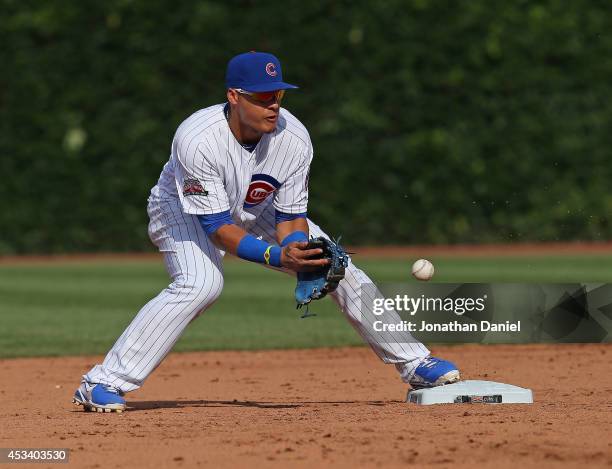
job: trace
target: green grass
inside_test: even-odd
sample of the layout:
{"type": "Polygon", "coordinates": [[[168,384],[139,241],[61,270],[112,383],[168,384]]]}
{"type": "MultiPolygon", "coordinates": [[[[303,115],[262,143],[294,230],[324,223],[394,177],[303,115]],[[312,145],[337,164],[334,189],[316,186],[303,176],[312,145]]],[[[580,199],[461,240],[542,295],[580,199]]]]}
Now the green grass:
{"type": "MultiPolygon", "coordinates": [[[[128,324],[139,308],[168,284],[167,276],[160,261],[106,261],[64,262],[42,264],[0,265],[0,357],[67,355],[105,353],[128,324]]],[[[356,345],[362,342],[329,298],[316,302],[311,309],[317,313],[317,318],[300,319],[293,302],[294,279],[245,262],[231,261],[225,264],[226,278],[224,293],[211,309],[189,326],[174,350],[302,348],[322,346],[356,345]]],[[[436,282],[612,282],[612,255],[583,255],[579,256],[538,256],[449,258],[432,258],[436,268],[436,282]]],[[[360,259],[357,255],[354,261],[377,282],[413,281],[409,275],[410,261],[396,259],[360,259]]]]}

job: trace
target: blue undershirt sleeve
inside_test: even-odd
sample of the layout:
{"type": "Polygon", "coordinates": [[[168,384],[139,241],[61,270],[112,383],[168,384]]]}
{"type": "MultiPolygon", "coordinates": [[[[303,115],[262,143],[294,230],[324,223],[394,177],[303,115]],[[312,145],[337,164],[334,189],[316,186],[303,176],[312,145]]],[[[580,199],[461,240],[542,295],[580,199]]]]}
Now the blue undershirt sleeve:
{"type": "Polygon", "coordinates": [[[223,225],[230,224],[234,224],[234,223],[229,210],[226,211],[207,215],[196,215],[202,227],[208,236],[212,235],[223,225]]]}
{"type": "Polygon", "coordinates": [[[276,224],[278,224],[282,222],[290,221],[294,220],[298,218],[307,218],[307,212],[298,213],[292,214],[286,213],[276,210],[275,211],[275,220],[276,224]]]}

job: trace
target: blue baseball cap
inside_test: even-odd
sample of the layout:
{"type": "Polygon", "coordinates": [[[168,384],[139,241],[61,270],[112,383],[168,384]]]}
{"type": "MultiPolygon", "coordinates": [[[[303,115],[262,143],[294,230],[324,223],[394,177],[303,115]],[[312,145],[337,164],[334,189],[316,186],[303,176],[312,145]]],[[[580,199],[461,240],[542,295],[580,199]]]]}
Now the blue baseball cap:
{"type": "Polygon", "coordinates": [[[272,54],[260,52],[247,52],[236,56],[231,59],[227,66],[225,83],[227,88],[239,88],[246,91],[257,92],[261,92],[299,88],[296,86],[283,82],[280,61],[272,54]]]}

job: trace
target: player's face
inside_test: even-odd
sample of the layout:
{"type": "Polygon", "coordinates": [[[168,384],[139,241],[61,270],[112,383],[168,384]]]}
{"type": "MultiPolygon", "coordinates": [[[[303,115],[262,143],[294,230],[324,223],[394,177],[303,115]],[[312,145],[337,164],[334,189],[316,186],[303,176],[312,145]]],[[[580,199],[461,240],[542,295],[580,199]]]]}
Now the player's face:
{"type": "Polygon", "coordinates": [[[265,93],[253,93],[249,94],[231,89],[228,92],[228,99],[231,104],[234,104],[234,108],[237,112],[240,119],[241,124],[251,129],[257,134],[273,132],[276,128],[280,109],[280,102],[284,93],[283,90],[274,91],[265,93]]]}

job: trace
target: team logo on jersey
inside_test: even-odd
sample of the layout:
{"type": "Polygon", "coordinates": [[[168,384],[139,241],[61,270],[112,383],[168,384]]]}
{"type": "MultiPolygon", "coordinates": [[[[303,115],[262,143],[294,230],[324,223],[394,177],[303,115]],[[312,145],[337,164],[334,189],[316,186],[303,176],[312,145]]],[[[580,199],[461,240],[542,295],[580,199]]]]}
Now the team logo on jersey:
{"type": "Polygon", "coordinates": [[[183,187],[183,195],[188,196],[199,195],[204,196],[208,195],[208,191],[206,191],[202,184],[197,180],[193,178],[188,178],[184,180],[183,187]]]}
{"type": "Polygon", "coordinates": [[[269,195],[276,191],[281,185],[276,179],[271,176],[264,174],[253,174],[247,193],[244,204],[244,208],[250,208],[255,206],[267,199],[269,195]]]}
{"type": "Polygon", "coordinates": [[[276,68],[274,63],[267,63],[265,69],[267,74],[273,77],[275,77],[277,74],[276,68]]]}

